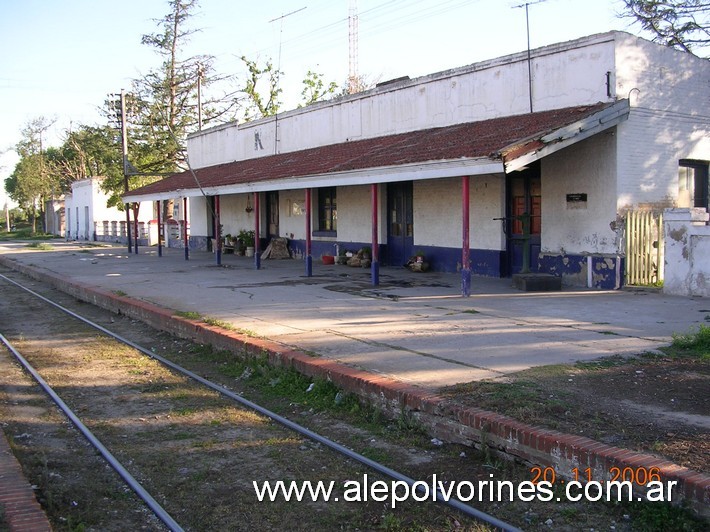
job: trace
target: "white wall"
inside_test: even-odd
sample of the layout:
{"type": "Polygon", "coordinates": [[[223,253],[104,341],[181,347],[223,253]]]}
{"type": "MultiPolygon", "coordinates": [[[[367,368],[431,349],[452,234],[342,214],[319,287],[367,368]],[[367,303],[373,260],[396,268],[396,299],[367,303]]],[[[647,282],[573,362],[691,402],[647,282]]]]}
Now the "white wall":
{"type": "Polygon", "coordinates": [[[306,236],[305,227],[306,220],[305,215],[305,190],[291,190],[279,191],[279,224],[280,236],[286,237],[292,239],[305,240],[306,236]]]}
{"type": "Polygon", "coordinates": [[[707,210],[698,208],[684,209],[677,209],[669,209],[664,212],[664,241],[665,245],[664,256],[665,260],[663,292],[667,294],[686,296],[697,296],[710,297],[710,226],[706,225],[708,218],[707,210]]]}
{"type": "MultiPolygon", "coordinates": [[[[273,117],[239,125],[231,124],[209,129],[188,138],[188,150],[193,166],[200,167],[354,140],[529,112],[527,53],[520,53],[377,88],[366,92],[280,114],[277,120],[273,117]],[[278,127],[278,143],[275,142],[275,127],[278,127]]],[[[541,48],[532,51],[534,111],[607,101],[606,72],[614,70],[614,33],[608,33],[541,48]]]]}
{"type": "Polygon", "coordinates": [[[542,222],[541,251],[550,254],[581,253],[591,253],[612,254],[618,251],[617,235],[609,224],[615,222],[617,214],[615,208],[616,188],[615,172],[616,164],[616,132],[611,129],[580,142],[541,160],[542,188],[542,222]],[[567,202],[567,194],[587,194],[587,202],[567,202]]]}
{"type": "MultiPolygon", "coordinates": [[[[462,242],[462,178],[445,179],[415,182],[413,190],[414,212],[414,245],[461,248],[462,242]]],[[[502,175],[471,176],[469,187],[470,215],[470,248],[496,250],[503,250],[505,245],[501,221],[495,219],[505,216],[505,181],[502,175]]]]}
{"type": "MultiPolygon", "coordinates": [[[[255,226],[255,211],[248,213],[246,212],[247,204],[247,194],[242,194],[238,195],[224,195],[220,196],[220,222],[222,225],[222,235],[230,234],[236,237],[240,230],[252,230],[255,226]]],[[[261,203],[262,212],[264,208],[263,197],[261,203]]],[[[252,210],[254,207],[253,203],[250,198],[252,210]]],[[[261,237],[265,233],[260,230],[261,237]]]]}
{"type": "MultiPolygon", "coordinates": [[[[372,224],[371,193],[369,184],[364,186],[342,187],[337,187],[337,211],[338,219],[337,242],[370,242],[372,238],[372,224]]],[[[378,224],[382,229],[386,224],[386,219],[383,223],[381,215],[378,224]]],[[[382,242],[382,236],[380,236],[380,242],[382,242]]]]}
{"type": "Polygon", "coordinates": [[[192,236],[204,236],[208,235],[208,220],[211,220],[207,204],[207,200],[202,196],[197,197],[192,197],[188,199],[188,223],[190,228],[189,235],[192,236]]]}
{"type": "Polygon", "coordinates": [[[617,89],[621,97],[629,97],[631,105],[629,119],[618,126],[619,133],[618,158],[618,211],[635,208],[650,208],[658,211],[676,204],[678,197],[678,163],[680,159],[710,160],[710,61],[672,50],[626,34],[617,36],[617,89]]]}
{"type": "MultiPolygon", "coordinates": [[[[89,178],[72,183],[72,194],[67,197],[65,203],[65,211],[69,213],[67,229],[72,238],[87,240],[93,238],[95,223],[99,224],[98,231],[102,231],[102,222],[107,221],[125,222],[126,217],[125,212],[113,207],[107,207],[108,195],[102,191],[100,185],[103,178],[89,178]],[[88,233],[87,230],[87,206],[88,208],[88,233]]],[[[149,222],[153,217],[152,202],[143,202],[139,210],[139,222],[149,222]]]]}

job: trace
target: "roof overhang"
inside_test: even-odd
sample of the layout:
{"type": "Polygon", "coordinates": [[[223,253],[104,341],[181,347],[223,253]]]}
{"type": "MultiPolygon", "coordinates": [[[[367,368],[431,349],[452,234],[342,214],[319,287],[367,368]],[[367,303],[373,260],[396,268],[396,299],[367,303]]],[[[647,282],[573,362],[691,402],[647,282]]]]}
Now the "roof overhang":
{"type": "Polygon", "coordinates": [[[282,178],[249,183],[234,184],[210,187],[183,189],[152,194],[128,195],[123,196],[124,202],[160,201],[183,197],[193,197],[271,191],[327,187],[334,186],[352,186],[407,181],[413,181],[503,173],[504,169],[503,162],[484,157],[482,158],[463,158],[451,160],[443,160],[383,167],[377,167],[316,175],[282,178]]]}
{"type": "Polygon", "coordinates": [[[433,180],[458,177],[509,173],[523,168],[535,161],[615,126],[629,116],[629,100],[621,100],[507,116],[352,141],[224,163],[179,173],[126,194],[122,199],[126,202],[154,201],[185,197],[196,197],[337,186],[359,186],[391,182],[433,180]]]}
{"type": "Polygon", "coordinates": [[[606,108],[566,126],[540,137],[531,137],[505,147],[498,152],[504,163],[506,174],[518,170],[540,159],[617,125],[628,118],[630,109],[629,99],[621,100],[606,108]]]}

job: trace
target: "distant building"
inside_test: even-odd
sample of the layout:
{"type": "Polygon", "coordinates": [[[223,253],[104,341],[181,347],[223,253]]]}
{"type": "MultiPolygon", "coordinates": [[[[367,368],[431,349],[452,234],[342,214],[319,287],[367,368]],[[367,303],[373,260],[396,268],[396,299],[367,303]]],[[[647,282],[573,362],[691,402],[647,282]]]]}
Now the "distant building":
{"type": "Polygon", "coordinates": [[[525,268],[561,276],[565,284],[619,288],[624,273],[623,214],[630,210],[660,211],[667,207],[708,207],[708,163],[710,159],[710,62],[619,31],[533,49],[529,57],[523,52],[413,79],[399,79],[359,93],[247,123],[222,125],[190,135],[187,150],[196,172],[184,172],[131,192],[123,199],[137,201],[189,200],[191,246],[204,248],[214,235],[217,215],[224,234],[255,227],[264,241],[277,236],[289,238],[291,248],[302,253],[310,242],[313,256],[335,252],[335,245],[352,250],[377,244],[381,264],[400,266],[419,250],[435,270],[454,272],[469,265],[473,273],[504,278],[525,268]]]}
{"type": "Polygon", "coordinates": [[[65,232],[65,197],[63,195],[58,198],[53,198],[45,202],[45,225],[47,233],[60,236],[64,236],[65,232]]]}
{"type": "MultiPolygon", "coordinates": [[[[116,242],[126,242],[127,237],[126,226],[126,214],[115,207],[107,207],[109,196],[100,188],[104,177],[93,177],[73,182],[71,194],[65,196],[65,202],[64,217],[66,226],[64,235],[67,240],[86,240],[116,242]]],[[[139,238],[148,240],[150,222],[153,218],[153,209],[151,203],[146,203],[139,211],[139,238]]]]}

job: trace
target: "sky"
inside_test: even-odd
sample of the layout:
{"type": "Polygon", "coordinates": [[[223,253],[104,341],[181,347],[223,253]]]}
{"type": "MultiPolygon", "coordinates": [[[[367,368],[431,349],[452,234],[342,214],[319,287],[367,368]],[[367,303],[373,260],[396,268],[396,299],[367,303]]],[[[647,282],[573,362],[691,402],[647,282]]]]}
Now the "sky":
{"type": "MultiPolygon", "coordinates": [[[[42,116],[57,121],[47,135],[45,146],[60,146],[67,131],[74,126],[106,124],[98,111],[108,94],[130,89],[131,81],[160,66],[161,59],[150,46],[141,44],[141,36],[160,31],[157,22],[169,12],[168,0],[0,0],[0,209],[5,203],[4,180],[11,174],[18,159],[13,149],[21,137],[21,128],[31,120],[42,116]]],[[[525,0],[357,0],[358,23],[358,72],[370,80],[384,81],[407,75],[412,78],[525,50],[527,46],[526,15],[525,0]]],[[[309,69],[323,75],[324,79],[345,86],[349,67],[349,39],[348,18],[351,0],[201,0],[189,25],[196,30],[183,52],[183,57],[204,54],[215,56],[217,73],[243,75],[242,55],[262,61],[269,59],[284,72],[281,81],[286,110],[294,108],[300,100],[303,79],[309,69]]],[[[618,17],[624,3],[620,0],[528,0],[530,43],[532,48],[616,29],[638,33],[629,19],[618,17]]]]}

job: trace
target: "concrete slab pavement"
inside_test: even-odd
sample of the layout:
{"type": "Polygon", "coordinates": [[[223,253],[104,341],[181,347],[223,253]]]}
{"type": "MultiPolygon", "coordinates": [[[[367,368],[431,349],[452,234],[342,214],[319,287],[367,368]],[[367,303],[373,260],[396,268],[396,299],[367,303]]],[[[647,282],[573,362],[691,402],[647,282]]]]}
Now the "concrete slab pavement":
{"type": "Polygon", "coordinates": [[[674,333],[685,333],[710,317],[710,301],[700,298],[679,298],[648,291],[620,291],[606,292],[571,289],[550,293],[524,293],[512,288],[508,279],[473,278],[471,298],[461,298],[458,274],[413,273],[401,268],[381,270],[381,286],[371,287],[368,270],[316,264],[313,277],[307,277],[301,260],[263,261],[261,270],[254,270],[252,259],[230,255],[223,256],[223,267],[217,267],[213,254],[192,251],[190,260],[185,262],[182,249],[165,249],[159,258],[155,248],[141,248],[139,255],[128,254],[124,247],[109,246],[95,247],[79,243],[52,242],[53,251],[37,250],[21,243],[2,243],[0,254],[4,259],[30,264],[85,284],[102,288],[176,311],[190,311],[214,318],[287,346],[313,352],[336,361],[429,389],[478,379],[499,377],[534,366],[588,360],[615,354],[627,355],[656,349],[670,342],[674,333]]]}

